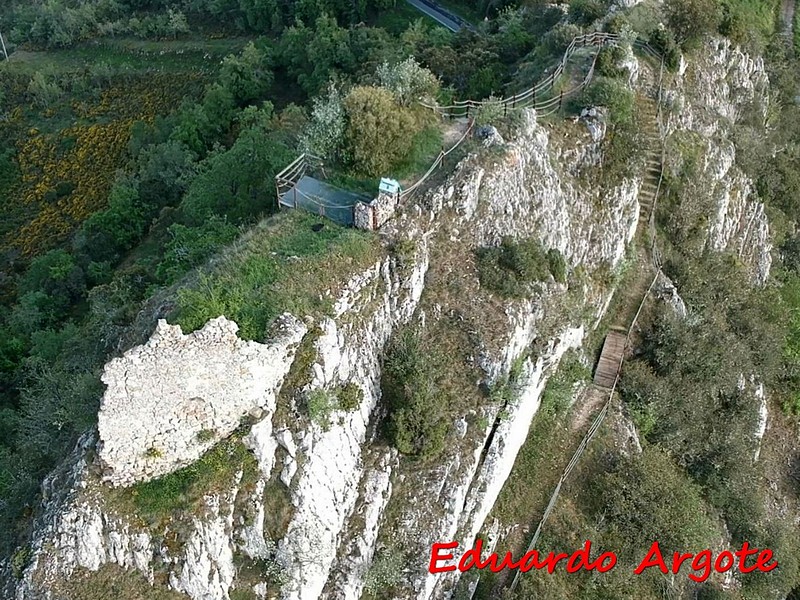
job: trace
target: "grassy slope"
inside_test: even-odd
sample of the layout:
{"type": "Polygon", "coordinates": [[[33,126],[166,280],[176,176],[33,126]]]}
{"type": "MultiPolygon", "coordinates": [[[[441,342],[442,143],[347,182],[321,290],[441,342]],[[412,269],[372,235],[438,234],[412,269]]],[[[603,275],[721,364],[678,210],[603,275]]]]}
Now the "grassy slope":
{"type": "Polygon", "coordinates": [[[377,261],[381,253],[377,238],[368,234],[339,226],[332,222],[302,212],[288,211],[266,219],[248,232],[225,253],[215,259],[213,267],[200,270],[194,284],[179,291],[179,307],[173,318],[186,332],[199,328],[209,319],[223,314],[239,323],[241,336],[250,339],[263,339],[270,323],[282,312],[289,311],[296,315],[328,313],[336,296],[335,288],[345,284],[349,276],[377,261]],[[322,223],[322,229],[316,233],[311,227],[322,223]]]}

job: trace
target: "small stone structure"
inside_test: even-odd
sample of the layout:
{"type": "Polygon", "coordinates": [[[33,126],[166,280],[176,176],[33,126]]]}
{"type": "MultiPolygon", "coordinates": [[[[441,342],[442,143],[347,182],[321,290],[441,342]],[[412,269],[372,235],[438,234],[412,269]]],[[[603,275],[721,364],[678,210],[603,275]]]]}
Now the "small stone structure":
{"type": "Polygon", "coordinates": [[[301,322],[287,313],[279,318],[269,342],[265,344],[240,339],[237,335],[238,325],[222,316],[212,320],[199,330],[184,336],[179,326],[171,326],[161,319],[147,344],[135,347],[106,365],[102,377],[107,389],[102,400],[98,418],[99,439],[98,452],[104,468],[103,479],[115,485],[127,485],[165,475],[193,462],[212,446],[235,430],[244,416],[255,409],[274,412],[276,397],[292,363],[297,345],[308,330],[301,322]]]}
{"type": "Polygon", "coordinates": [[[354,226],[359,229],[370,230],[376,230],[393,217],[399,202],[400,195],[399,192],[392,193],[381,191],[376,198],[369,203],[359,202],[354,209],[354,226]]]}

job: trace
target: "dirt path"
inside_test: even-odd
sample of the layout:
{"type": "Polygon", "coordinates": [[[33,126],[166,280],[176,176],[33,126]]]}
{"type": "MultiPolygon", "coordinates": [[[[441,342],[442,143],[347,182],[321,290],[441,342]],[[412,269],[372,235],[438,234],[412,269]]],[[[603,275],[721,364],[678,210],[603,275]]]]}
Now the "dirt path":
{"type": "Polygon", "coordinates": [[[572,418],[571,429],[573,432],[580,431],[586,431],[608,397],[608,392],[598,389],[593,385],[589,385],[580,396],[576,402],[572,418]]]}

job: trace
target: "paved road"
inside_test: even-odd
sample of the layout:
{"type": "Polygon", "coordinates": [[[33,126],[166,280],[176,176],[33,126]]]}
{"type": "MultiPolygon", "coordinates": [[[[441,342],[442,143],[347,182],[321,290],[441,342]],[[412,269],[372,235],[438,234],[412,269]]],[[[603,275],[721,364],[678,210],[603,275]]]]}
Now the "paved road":
{"type": "Polygon", "coordinates": [[[783,0],[781,14],[782,12],[783,28],[783,33],[788,36],[792,36],[795,7],[795,0],[783,0]]]}
{"type": "Polygon", "coordinates": [[[434,2],[424,2],[421,0],[405,0],[412,6],[430,17],[449,30],[455,32],[459,31],[465,26],[443,9],[436,8],[434,2]]]}

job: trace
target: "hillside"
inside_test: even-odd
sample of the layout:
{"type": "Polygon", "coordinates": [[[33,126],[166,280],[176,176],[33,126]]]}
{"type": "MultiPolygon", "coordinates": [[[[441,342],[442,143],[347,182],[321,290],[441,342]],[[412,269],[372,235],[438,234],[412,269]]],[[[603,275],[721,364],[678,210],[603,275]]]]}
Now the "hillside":
{"type": "Polygon", "coordinates": [[[793,15],[781,4],[677,0],[620,7],[576,0],[560,8],[525,2],[441,6],[468,25],[448,33],[401,3],[163,2],[18,3],[0,10],[10,55],[0,69],[2,238],[0,352],[0,518],[8,534],[0,544],[0,587],[7,598],[377,599],[390,598],[792,598],[800,591],[800,386],[797,344],[799,179],[798,63],[785,24],[793,15]],[[435,543],[458,540],[454,563],[480,538],[486,553],[573,552],[590,539],[594,553],[613,551],[619,564],[609,572],[431,571],[435,543]],[[689,563],[675,576],[632,572],[656,540],[666,555],[768,547],[780,567],[767,572],[732,569],[690,579],[689,563]],[[592,377],[608,333],[625,341],[609,381],[592,377]],[[406,190],[397,197],[377,193],[381,177],[396,178],[406,190]]]}

